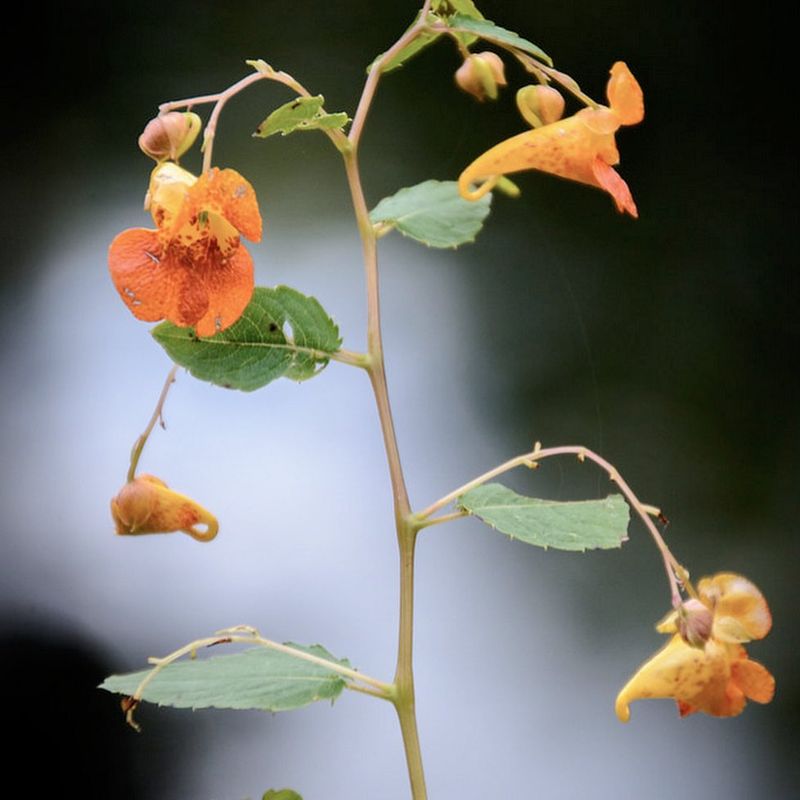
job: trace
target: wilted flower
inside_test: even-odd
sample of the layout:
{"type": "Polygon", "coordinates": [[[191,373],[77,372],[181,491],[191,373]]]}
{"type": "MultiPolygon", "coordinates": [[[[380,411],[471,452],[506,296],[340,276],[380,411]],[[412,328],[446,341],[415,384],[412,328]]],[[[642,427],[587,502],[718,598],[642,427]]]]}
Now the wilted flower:
{"type": "Polygon", "coordinates": [[[625,723],[630,719],[629,704],[634,700],[648,698],[675,698],[681,717],[701,710],[712,716],[725,717],[739,715],[749,699],[761,703],[770,702],[774,694],[775,679],[760,663],[750,660],[742,643],[763,638],[771,628],[771,616],[765,600],[755,585],[742,576],[731,573],[720,573],[711,578],[703,578],[698,585],[698,601],[687,601],[684,607],[672,612],[657,626],[659,632],[673,634],[671,640],[637,671],[616,698],[616,714],[625,723]]]}
{"type": "Polygon", "coordinates": [[[192,499],[168,488],[164,482],[153,475],[143,474],[126,484],[111,502],[111,511],[118,535],[133,535],[182,531],[199,541],[211,541],[218,533],[218,523],[215,517],[192,499]],[[198,524],[205,526],[205,530],[196,528],[198,524]]]}

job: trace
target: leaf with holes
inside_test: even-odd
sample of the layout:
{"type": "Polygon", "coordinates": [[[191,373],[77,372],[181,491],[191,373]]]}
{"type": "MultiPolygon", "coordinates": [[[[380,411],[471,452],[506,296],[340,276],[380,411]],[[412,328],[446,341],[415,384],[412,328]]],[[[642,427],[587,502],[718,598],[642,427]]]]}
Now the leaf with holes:
{"type": "MultiPolygon", "coordinates": [[[[454,17],[459,16],[479,20],[483,20],[484,16],[477,8],[472,0],[442,0],[438,3],[438,7],[434,4],[434,10],[447,16],[448,21],[454,17]]],[[[454,36],[464,47],[468,48],[478,39],[477,35],[464,33],[455,33],[454,36]]]]}
{"type": "Polygon", "coordinates": [[[272,288],[257,287],[249,304],[240,319],[230,327],[210,337],[197,337],[191,328],[182,328],[165,321],[152,330],[152,334],[174,362],[186,368],[196,377],[220,386],[248,391],[257,389],[280,377],[301,381],[317,375],[342,344],[338,328],[316,299],[285,286],[272,288]]]}
{"type": "Polygon", "coordinates": [[[541,48],[513,32],[496,25],[491,20],[479,19],[461,14],[457,14],[449,19],[448,26],[451,30],[461,33],[474,34],[481,38],[494,44],[510,46],[534,56],[552,67],[552,60],[541,48]]]}
{"type": "Polygon", "coordinates": [[[483,19],[483,16],[477,8],[472,0],[434,0],[432,7],[436,13],[445,14],[461,14],[468,17],[476,19],[483,19]]]}
{"type": "MultiPolygon", "coordinates": [[[[208,708],[251,709],[274,712],[296,709],[321,700],[335,700],[345,688],[345,679],[338,673],[326,667],[271,649],[256,647],[238,653],[207,658],[177,661],[162,668],[142,690],[142,699],[159,705],[193,709],[208,708]]],[[[99,686],[109,692],[132,696],[152,669],[110,677],[99,686]]],[[[291,647],[349,668],[347,659],[338,660],[320,645],[304,646],[287,643],[291,647]]]]}
{"type": "Polygon", "coordinates": [[[266,138],[277,133],[286,135],[298,130],[329,129],[333,128],[340,129],[349,122],[349,116],[343,112],[330,114],[323,110],[324,99],[322,95],[311,97],[299,97],[281,106],[270,114],[257,128],[253,136],[261,138],[266,138]]]}
{"type": "Polygon", "coordinates": [[[601,500],[565,502],[550,501],[522,496],[499,484],[487,484],[471,490],[460,496],[456,502],[459,508],[479,518],[493,528],[511,537],[536,546],[572,551],[618,548],[627,538],[629,507],[621,495],[615,494],[601,500]]]}
{"type": "Polygon", "coordinates": [[[491,193],[474,202],[466,201],[459,195],[457,182],[429,180],[414,186],[402,189],[392,196],[382,199],[370,213],[372,224],[395,228],[405,235],[431,247],[452,248],[474,240],[490,210],[491,193]]]}

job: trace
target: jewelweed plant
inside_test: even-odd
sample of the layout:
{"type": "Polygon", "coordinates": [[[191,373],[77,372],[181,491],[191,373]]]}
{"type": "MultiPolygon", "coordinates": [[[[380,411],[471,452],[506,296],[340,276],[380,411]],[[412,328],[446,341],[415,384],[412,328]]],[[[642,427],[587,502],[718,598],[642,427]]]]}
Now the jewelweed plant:
{"type": "MultiPolygon", "coordinates": [[[[252,626],[235,626],[191,642],[162,658],[151,658],[149,670],[107,678],[102,688],[124,695],[122,706],[132,727],[141,700],[184,708],[214,707],[286,711],[353,690],[394,706],[402,733],[412,798],[427,797],[416,715],[413,659],[415,544],[423,531],[473,515],[500,533],[530,545],[580,552],[597,548],[617,548],[626,540],[630,510],[641,520],[660,553],[669,586],[671,610],[657,628],[671,638],[622,688],[616,702],[617,717],[627,723],[632,701],[643,698],[674,698],[682,715],[700,711],[723,718],[741,713],[748,699],[763,703],[771,701],[775,682],[766,668],[748,658],[743,644],[767,635],[772,622],[764,597],[749,579],[724,572],[693,583],[662,537],[665,518],[659,509],[641,501],[614,465],[582,445],[534,446],[423,507],[411,506],[392,417],[381,331],[378,240],[395,230],[427,247],[455,248],[473,241],[489,216],[493,190],[514,196],[520,192],[507,175],[533,169],[599,188],[610,195],[620,213],[639,216],[628,186],[614,168],[620,161],[614,136],[621,127],[640,123],[644,117],[643,92],[628,66],[620,60],[611,67],[605,102],[593,100],[534,43],[484,18],[471,0],[426,0],[410,27],[369,65],[363,91],[354,113],[326,110],[324,97],[262,60],[248,61],[250,73],[220,93],[164,103],[139,139],[141,149],[155,160],[145,203],[157,227],[125,229],[109,247],[109,271],[122,300],[137,319],[159,323],[151,333],[174,362],[147,428],[133,446],[126,482],[110,506],[119,535],[181,532],[208,543],[218,534],[218,520],[196,501],[169,488],[160,478],[138,472],[139,461],[180,366],[201,380],[230,389],[252,392],[282,377],[301,382],[313,378],[332,361],[366,373],[373,393],[388,463],[400,567],[398,649],[393,678],[375,678],[321,646],[273,642],[252,626]],[[263,231],[256,190],[236,170],[213,166],[214,139],[226,101],[262,80],[284,85],[291,97],[263,120],[254,136],[261,138],[314,130],[327,137],[342,159],[363,251],[368,317],[365,351],[345,349],[334,320],[315,299],[286,286],[254,287],[253,261],[241,239],[259,242],[263,231]],[[362,187],[358,150],[380,82],[422,49],[444,42],[453,44],[461,62],[455,84],[481,101],[494,100],[505,85],[505,59],[517,60],[532,80],[515,95],[520,113],[529,129],[491,147],[450,181],[429,180],[399,190],[370,207],[362,187]],[[495,480],[516,468],[536,469],[543,460],[566,457],[590,463],[604,472],[616,490],[601,500],[558,502],[519,495],[495,480]],[[203,171],[196,177],[178,164],[203,129],[203,171]],[[199,651],[221,645],[238,645],[236,652],[199,659],[199,651]],[[565,94],[582,107],[565,118],[565,94]],[[193,109],[211,106],[205,126],[193,109]]],[[[297,798],[292,789],[268,790],[264,798],[297,798]]]]}

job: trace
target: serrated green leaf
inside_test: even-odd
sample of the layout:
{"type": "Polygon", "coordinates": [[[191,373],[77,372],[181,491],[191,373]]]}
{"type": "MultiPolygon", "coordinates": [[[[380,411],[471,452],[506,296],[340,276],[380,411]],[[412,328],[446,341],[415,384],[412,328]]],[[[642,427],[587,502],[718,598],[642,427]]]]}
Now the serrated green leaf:
{"type": "Polygon", "coordinates": [[[306,130],[340,128],[347,124],[349,118],[347,114],[343,112],[329,114],[323,110],[324,99],[322,95],[311,97],[299,97],[281,106],[270,114],[257,128],[254,136],[261,138],[266,138],[277,133],[286,135],[298,130],[306,130]]]}
{"type": "Polygon", "coordinates": [[[187,369],[197,378],[227,388],[253,391],[280,377],[301,381],[313,377],[328,363],[329,357],[342,346],[338,328],[315,298],[306,296],[286,285],[273,288],[256,287],[250,303],[239,320],[230,327],[211,337],[197,337],[190,328],[181,328],[169,322],[163,322],[152,330],[152,335],[174,361],[187,369]]]}
{"type": "MultiPolygon", "coordinates": [[[[320,700],[335,700],[345,687],[345,680],[336,672],[319,665],[268,648],[256,647],[238,653],[203,659],[193,659],[178,661],[163,668],[144,688],[142,699],[159,705],[193,709],[208,708],[251,709],[275,712],[296,709],[320,700]]],[[[99,686],[110,692],[131,696],[151,670],[111,676],[99,686]]],[[[286,643],[290,646],[344,666],[350,666],[346,659],[338,660],[320,645],[304,646],[286,643]]]]}
{"type": "Polygon", "coordinates": [[[262,800],[303,800],[301,796],[296,792],[290,789],[285,789],[277,790],[271,789],[264,793],[262,800]]]}
{"type": "Polygon", "coordinates": [[[414,186],[401,189],[392,196],[382,199],[370,213],[370,219],[373,223],[390,225],[405,235],[432,247],[443,248],[452,248],[474,240],[490,210],[491,193],[474,202],[466,201],[459,195],[457,182],[429,180],[414,186]]]}
{"type": "Polygon", "coordinates": [[[541,48],[513,32],[496,25],[490,20],[476,18],[462,14],[455,14],[448,22],[448,27],[457,32],[474,34],[485,40],[498,44],[510,46],[535,56],[547,64],[552,65],[552,60],[541,48]]]}
{"type": "Polygon", "coordinates": [[[588,549],[607,549],[619,547],[627,538],[627,528],[629,520],[629,508],[622,495],[614,494],[602,500],[586,501],[560,502],[524,497],[499,484],[491,483],[469,490],[456,501],[459,508],[478,517],[493,528],[511,537],[536,546],[573,551],[584,551],[588,549]]]}

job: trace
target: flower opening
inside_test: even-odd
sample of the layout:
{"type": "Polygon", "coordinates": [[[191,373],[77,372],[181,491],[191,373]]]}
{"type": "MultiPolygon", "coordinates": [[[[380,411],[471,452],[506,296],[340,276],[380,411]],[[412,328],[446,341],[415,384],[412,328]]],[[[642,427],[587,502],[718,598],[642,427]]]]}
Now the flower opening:
{"type": "Polygon", "coordinates": [[[240,241],[240,234],[255,242],[261,239],[262,225],[255,193],[250,183],[234,170],[213,168],[198,178],[170,161],[154,168],[145,204],[156,225],[156,229],[134,228],[122,232],[111,242],[108,261],[112,279],[122,299],[136,318],[145,321],[167,320],[181,327],[194,327],[197,336],[211,336],[238,321],[252,296],[254,284],[252,258],[240,241]]]}

